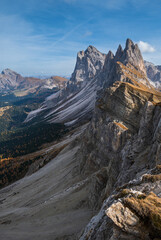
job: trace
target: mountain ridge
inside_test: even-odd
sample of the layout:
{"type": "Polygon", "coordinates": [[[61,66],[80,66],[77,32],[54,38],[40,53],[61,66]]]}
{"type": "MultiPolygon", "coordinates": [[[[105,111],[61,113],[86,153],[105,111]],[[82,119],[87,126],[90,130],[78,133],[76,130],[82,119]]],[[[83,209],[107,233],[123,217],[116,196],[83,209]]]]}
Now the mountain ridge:
{"type": "Polygon", "coordinates": [[[120,44],[115,55],[110,51],[107,55],[100,53],[97,49],[92,46],[88,47],[85,51],[80,51],[77,55],[77,59],[75,68],[70,80],[68,82],[66,88],[62,90],[50,97],[42,104],[41,108],[34,111],[29,114],[25,122],[28,122],[32,120],[40,114],[46,121],[53,122],[66,123],[70,122],[75,124],[81,119],[85,121],[91,117],[91,113],[93,112],[97,95],[96,93],[97,91],[110,86],[116,81],[126,81],[126,76],[123,80],[119,77],[124,75],[119,74],[120,68],[120,64],[118,64],[119,61],[126,66],[128,64],[132,64],[134,71],[139,71],[141,77],[137,79],[150,87],[152,86],[147,79],[146,72],[143,59],[140,51],[137,45],[133,43],[130,39],[127,39],[124,50],[122,48],[120,44]],[[79,109],[79,113],[84,112],[84,114],[79,116],[79,114],[75,116],[76,107],[75,107],[77,100],[78,103],[83,102],[82,106],[83,107],[79,109]],[[66,109],[64,112],[59,109],[66,109]],[[74,100],[74,106],[71,105],[74,100]],[[94,60],[90,59],[94,58],[94,60]],[[61,108],[62,102],[63,104],[61,108]],[[88,109],[88,105],[90,106],[88,109]]]}
{"type": "Polygon", "coordinates": [[[42,79],[31,77],[23,77],[19,74],[16,72],[8,68],[3,70],[2,71],[0,75],[0,92],[8,92],[16,90],[29,90],[33,88],[35,88],[35,92],[38,88],[50,88],[48,89],[56,88],[60,89],[65,87],[65,85],[67,81],[67,79],[57,76],[53,76],[47,79],[42,79]]]}

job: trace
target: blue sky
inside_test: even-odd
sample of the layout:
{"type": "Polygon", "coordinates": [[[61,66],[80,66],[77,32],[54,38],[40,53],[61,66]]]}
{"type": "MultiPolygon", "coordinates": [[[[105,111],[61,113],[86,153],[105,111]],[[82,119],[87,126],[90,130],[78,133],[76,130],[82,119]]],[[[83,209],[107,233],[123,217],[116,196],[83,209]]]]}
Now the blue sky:
{"type": "Polygon", "coordinates": [[[131,38],[133,41],[138,43],[142,51],[144,58],[157,64],[161,64],[161,1],[159,0],[75,0],[0,0],[0,69],[10,68],[24,75],[70,75],[75,67],[76,55],[78,51],[85,49],[90,45],[94,45],[99,50],[106,53],[110,50],[115,52],[120,42],[124,48],[126,38],[131,38]]]}

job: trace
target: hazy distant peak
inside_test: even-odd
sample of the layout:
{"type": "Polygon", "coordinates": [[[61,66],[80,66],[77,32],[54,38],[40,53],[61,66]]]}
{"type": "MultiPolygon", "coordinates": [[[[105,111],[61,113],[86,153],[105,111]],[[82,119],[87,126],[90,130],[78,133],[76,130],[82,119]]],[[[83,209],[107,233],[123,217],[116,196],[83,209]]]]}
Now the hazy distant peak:
{"type": "Polygon", "coordinates": [[[2,70],[1,74],[6,75],[18,75],[18,73],[8,68],[3,70],[2,70]]]}

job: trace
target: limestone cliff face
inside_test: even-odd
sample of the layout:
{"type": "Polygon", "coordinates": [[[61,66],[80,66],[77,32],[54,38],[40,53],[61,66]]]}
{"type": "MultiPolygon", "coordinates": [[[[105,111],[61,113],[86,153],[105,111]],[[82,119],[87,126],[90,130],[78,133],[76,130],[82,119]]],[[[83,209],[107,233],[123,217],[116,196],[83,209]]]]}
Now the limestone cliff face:
{"type": "MultiPolygon", "coordinates": [[[[88,132],[89,136],[86,142],[83,146],[83,153],[84,158],[81,165],[81,173],[84,175],[97,169],[106,167],[107,171],[107,180],[102,192],[105,200],[98,214],[90,221],[80,239],[94,239],[108,239],[112,240],[123,239],[153,239],[156,237],[161,237],[160,226],[161,222],[159,205],[161,192],[160,188],[161,180],[160,168],[157,164],[161,164],[161,110],[160,106],[153,105],[150,101],[143,103],[138,114],[138,124],[128,127],[128,125],[132,118],[126,115],[124,120],[116,115],[112,117],[108,123],[107,119],[109,116],[109,110],[104,114],[104,118],[100,117],[98,122],[98,118],[94,126],[93,132],[90,125],[88,132]],[[90,153],[87,151],[88,146],[91,146],[90,153]],[[147,210],[147,206],[151,206],[152,202],[155,204],[147,210]],[[149,195],[151,191],[157,196],[149,195]],[[147,218],[149,218],[149,222],[147,224],[147,218]],[[101,141],[103,137],[105,141],[101,141]],[[153,218],[149,217],[153,214],[153,218]],[[121,200],[124,196],[125,199],[121,200]],[[93,147],[91,143],[93,141],[93,147]],[[157,166],[155,171],[156,164],[157,166]]],[[[100,197],[98,198],[93,201],[98,201],[100,197]]],[[[94,188],[92,192],[97,191],[94,188]]],[[[134,98],[134,94],[131,99],[134,98]]]]}
{"type": "Polygon", "coordinates": [[[83,51],[78,52],[77,57],[75,68],[72,74],[70,79],[67,84],[67,86],[61,94],[61,98],[60,99],[63,97],[67,98],[70,94],[74,94],[76,93],[84,87],[91,81],[93,81],[96,75],[100,73],[103,68],[105,60],[106,55],[97,50],[96,48],[90,45],[85,51],[81,50],[83,51]]]}
{"type": "Polygon", "coordinates": [[[76,93],[91,81],[93,80],[96,75],[100,73],[100,72],[103,68],[105,60],[106,55],[97,50],[96,48],[90,45],[85,51],[81,50],[83,51],[78,52],[77,57],[75,68],[72,74],[70,79],[67,84],[67,87],[62,91],[61,92],[61,96],[59,100],[58,98],[58,102],[63,96],[63,100],[64,99],[70,95],[71,93],[74,94],[76,93]]]}
{"type": "MultiPolygon", "coordinates": [[[[87,170],[94,168],[98,169],[106,164],[105,163],[114,155],[117,156],[120,151],[123,147],[128,138],[130,138],[140,130],[139,136],[143,136],[143,130],[139,129],[142,127],[143,118],[145,118],[146,114],[153,116],[153,109],[160,109],[159,105],[161,100],[161,94],[155,90],[151,87],[143,84],[139,80],[141,76],[139,71],[132,72],[135,70],[129,65],[128,67],[120,63],[117,64],[121,69],[119,73],[121,79],[127,81],[120,81],[114,83],[112,87],[107,88],[98,96],[96,104],[95,113],[93,118],[88,128],[88,132],[84,133],[82,144],[82,155],[86,155],[85,159],[81,161],[80,165],[81,166],[81,171],[86,171],[86,167],[88,164],[87,170]],[[91,153],[88,158],[86,153],[86,151],[91,153]]],[[[148,129],[153,127],[149,124],[148,129]]],[[[141,80],[144,81],[143,77],[141,80]]],[[[78,155],[81,156],[81,153],[78,155]]]]}
{"type": "MultiPolygon", "coordinates": [[[[106,57],[107,68],[104,65],[104,70],[108,68],[111,62],[116,65],[113,71],[117,76],[117,80],[113,85],[100,92],[96,104],[94,116],[86,131],[82,136],[81,142],[81,146],[77,154],[80,162],[80,172],[82,176],[86,176],[106,167],[106,183],[102,183],[103,188],[101,193],[102,205],[103,204],[98,214],[90,221],[80,239],[83,240],[108,239],[113,240],[122,239],[153,239],[156,237],[161,237],[160,226],[160,215],[154,216],[154,219],[157,218],[159,223],[153,222],[149,216],[156,211],[160,211],[157,207],[160,201],[158,197],[161,193],[159,187],[161,174],[152,169],[161,162],[161,93],[153,88],[148,81],[145,72],[145,68],[142,61],[132,62],[135,55],[127,51],[127,46],[133,50],[132,43],[128,41],[125,48],[127,52],[123,54],[123,50],[120,46],[115,57],[109,52],[109,61],[106,57]],[[129,197],[123,200],[118,200],[112,195],[117,195],[118,199],[122,197],[121,192],[124,188],[128,189],[122,193],[129,197]],[[146,206],[154,202],[153,210],[149,209],[146,213],[146,206]],[[144,214],[140,209],[145,203],[144,214]],[[126,56],[126,60],[123,65],[123,56],[126,56]],[[117,62],[114,63],[114,59],[117,55],[117,62]],[[157,195],[150,194],[151,190],[157,195]],[[147,217],[150,222],[146,225],[147,217]],[[146,233],[142,235],[144,228],[146,233]],[[156,172],[154,177],[152,171],[156,172]],[[130,191],[131,186],[134,188],[130,191]],[[150,183],[155,181],[155,184],[150,183]],[[144,200],[138,200],[143,198],[144,200]]],[[[91,199],[90,204],[95,205],[100,199],[98,195],[97,198],[91,199]]],[[[96,188],[90,191],[95,192],[96,188]]],[[[143,58],[139,56],[139,59],[143,58]]]]}
{"type": "Polygon", "coordinates": [[[89,46],[85,51],[80,51],[77,55],[77,59],[75,68],[70,80],[70,82],[77,83],[88,81],[89,81],[97,74],[101,71],[104,65],[104,63],[106,55],[100,52],[94,47],[93,46],[89,46]]]}

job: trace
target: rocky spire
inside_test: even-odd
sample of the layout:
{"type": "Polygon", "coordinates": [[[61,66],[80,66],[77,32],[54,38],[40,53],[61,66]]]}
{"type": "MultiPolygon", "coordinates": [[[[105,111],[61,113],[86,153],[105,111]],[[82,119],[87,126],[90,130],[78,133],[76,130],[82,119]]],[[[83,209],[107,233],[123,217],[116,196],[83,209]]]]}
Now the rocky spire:
{"type": "Polygon", "coordinates": [[[142,55],[138,46],[138,45],[133,43],[132,40],[128,39],[126,41],[126,45],[122,55],[120,59],[120,63],[121,62],[126,65],[128,63],[129,63],[135,67],[139,70],[141,70],[146,76],[146,70],[144,65],[144,61],[142,55]]]}
{"type": "Polygon", "coordinates": [[[123,50],[121,45],[119,44],[118,48],[116,52],[115,59],[116,61],[120,59],[122,56],[124,51],[123,50]]]}
{"type": "Polygon", "coordinates": [[[110,59],[114,58],[114,53],[113,55],[112,51],[109,51],[106,57],[106,59],[110,58],[110,59]]]}
{"type": "Polygon", "coordinates": [[[126,41],[126,45],[125,49],[127,49],[127,50],[134,47],[134,44],[132,40],[128,38],[126,41]]]}
{"type": "Polygon", "coordinates": [[[110,50],[107,55],[106,56],[106,57],[103,70],[104,71],[108,73],[112,67],[112,66],[114,62],[114,55],[110,50]]]}
{"type": "Polygon", "coordinates": [[[90,45],[89,45],[87,49],[86,48],[85,53],[98,52],[99,52],[94,46],[90,45]]]}

